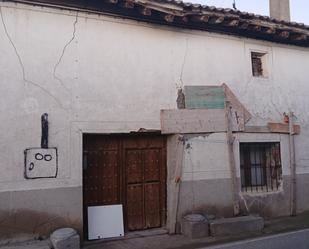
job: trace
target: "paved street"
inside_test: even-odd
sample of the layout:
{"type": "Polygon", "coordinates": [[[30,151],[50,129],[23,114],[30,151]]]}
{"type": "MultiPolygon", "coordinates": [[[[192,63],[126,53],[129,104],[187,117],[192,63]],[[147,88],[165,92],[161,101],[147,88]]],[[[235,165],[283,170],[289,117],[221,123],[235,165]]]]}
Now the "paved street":
{"type": "Polygon", "coordinates": [[[240,242],[232,243],[223,245],[208,247],[203,247],[203,249],[309,249],[309,229],[293,232],[277,235],[270,236],[262,238],[248,240],[240,242]]]}

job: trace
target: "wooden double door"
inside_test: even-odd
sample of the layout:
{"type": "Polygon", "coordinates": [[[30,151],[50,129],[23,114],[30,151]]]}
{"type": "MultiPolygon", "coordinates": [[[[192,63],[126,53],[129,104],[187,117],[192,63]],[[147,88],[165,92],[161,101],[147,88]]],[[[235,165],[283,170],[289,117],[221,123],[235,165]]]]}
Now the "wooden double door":
{"type": "Polygon", "coordinates": [[[125,231],[141,230],[160,227],[165,225],[166,213],[166,141],[165,137],[158,135],[84,135],[83,172],[83,191],[84,217],[85,231],[87,228],[87,206],[95,206],[121,204],[123,205],[125,231]]]}

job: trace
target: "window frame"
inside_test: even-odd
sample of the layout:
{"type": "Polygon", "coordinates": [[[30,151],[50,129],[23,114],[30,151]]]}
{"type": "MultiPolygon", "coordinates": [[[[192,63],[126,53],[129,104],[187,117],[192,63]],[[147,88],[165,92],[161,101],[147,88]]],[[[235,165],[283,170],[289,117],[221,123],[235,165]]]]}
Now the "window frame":
{"type": "Polygon", "coordinates": [[[278,191],[281,189],[283,178],[283,174],[282,147],[280,142],[276,141],[256,141],[252,142],[239,142],[239,159],[240,181],[240,185],[242,192],[248,193],[253,192],[271,192],[278,191]],[[259,151],[259,159],[256,158],[257,151],[259,151]],[[254,154],[254,163],[252,163],[252,154],[254,154]],[[259,148],[251,152],[252,148],[259,148]],[[279,158],[273,158],[274,155],[279,158]],[[252,165],[256,165],[253,168],[252,165]],[[252,179],[254,175],[255,179],[252,179]]]}
{"type": "Polygon", "coordinates": [[[250,51],[251,70],[251,72],[252,76],[256,78],[268,78],[269,74],[268,63],[268,54],[267,52],[257,51],[256,50],[252,51],[254,50],[250,51]],[[254,67],[258,67],[259,65],[260,69],[254,67]]]}

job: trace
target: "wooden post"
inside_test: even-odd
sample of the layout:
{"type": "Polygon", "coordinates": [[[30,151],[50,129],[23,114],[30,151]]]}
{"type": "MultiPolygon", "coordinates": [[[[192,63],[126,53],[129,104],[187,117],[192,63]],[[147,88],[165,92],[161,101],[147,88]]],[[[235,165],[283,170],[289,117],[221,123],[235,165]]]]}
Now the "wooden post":
{"type": "Polygon", "coordinates": [[[295,151],[294,133],[293,116],[294,116],[292,112],[290,112],[289,115],[289,139],[290,159],[291,179],[290,191],[291,193],[291,197],[290,204],[291,208],[290,212],[291,216],[296,216],[296,170],[295,151]]]}
{"type": "Polygon", "coordinates": [[[234,216],[235,216],[239,215],[240,211],[239,198],[239,190],[236,172],[236,166],[233,147],[234,139],[232,131],[232,118],[231,107],[230,102],[226,101],[226,133],[228,149],[228,156],[231,175],[231,182],[233,202],[233,208],[234,216]]]}
{"type": "Polygon", "coordinates": [[[184,138],[182,135],[178,135],[177,138],[175,150],[176,164],[174,176],[173,180],[171,183],[171,208],[170,206],[171,212],[171,216],[169,224],[169,232],[170,234],[174,234],[178,232],[177,229],[177,223],[178,213],[179,201],[180,189],[182,170],[183,163],[184,145],[184,138]]]}

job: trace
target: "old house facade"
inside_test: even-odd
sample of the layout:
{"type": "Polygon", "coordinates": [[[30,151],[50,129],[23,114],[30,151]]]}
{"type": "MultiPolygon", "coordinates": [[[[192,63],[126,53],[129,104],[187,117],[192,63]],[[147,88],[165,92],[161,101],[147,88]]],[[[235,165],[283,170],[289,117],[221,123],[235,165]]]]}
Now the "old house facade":
{"type": "Polygon", "coordinates": [[[1,144],[0,183],[0,233],[27,232],[48,233],[59,226],[72,226],[81,231],[87,228],[87,206],[122,204],[126,231],[163,227],[174,233],[182,216],[190,212],[200,212],[228,217],[238,213],[258,213],[264,216],[290,215],[293,211],[298,213],[309,209],[309,196],[305,193],[309,186],[308,100],[309,30],[308,26],[235,11],[171,1],[51,1],[0,1],[0,95],[1,144]],[[231,102],[234,109],[240,110],[240,125],[229,130],[229,116],[238,123],[238,114],[230,114],[226,104],[231,102]],[[178,90],[183,88],[186,109],[177,109],[178,90]],[[294,112],[289,124],[280,124],[284,113],[294,112]],[[294,121],[297,125],[298,132],[290,126],[294,121]],[[251,117],[246,119],[245,112],[251,117]]]}

